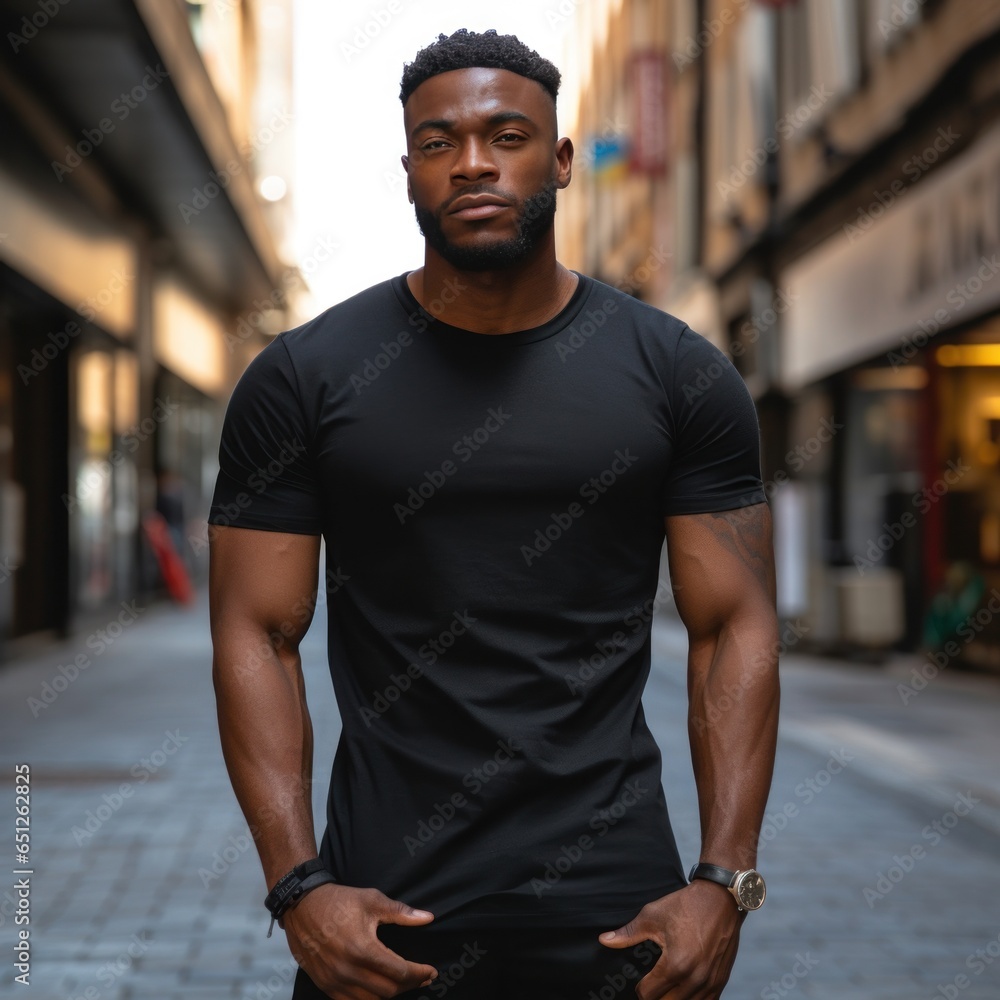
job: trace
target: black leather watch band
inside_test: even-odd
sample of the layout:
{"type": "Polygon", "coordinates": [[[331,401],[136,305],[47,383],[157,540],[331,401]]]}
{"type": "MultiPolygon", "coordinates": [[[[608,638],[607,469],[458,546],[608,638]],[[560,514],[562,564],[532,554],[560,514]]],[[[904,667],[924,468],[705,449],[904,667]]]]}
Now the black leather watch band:
{"type": "Polygon", "coordinates": [[[693,866],[689,875],[689,882],[699,878],[716,882],[728,888],[732,885],[737,873],[716,865],[705,863],[698,863],[693,866]]]}

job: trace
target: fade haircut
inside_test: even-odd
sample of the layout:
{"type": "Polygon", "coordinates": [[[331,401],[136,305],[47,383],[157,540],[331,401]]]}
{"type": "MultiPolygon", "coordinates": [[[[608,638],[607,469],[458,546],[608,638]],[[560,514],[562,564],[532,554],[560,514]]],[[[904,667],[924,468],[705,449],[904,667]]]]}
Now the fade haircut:
{"type": "Polygon", "coordinates": [[[545,88],[555,103],[562,76],[556,66],[523,43],[514,35],[499,35],[495,29],[489,29],[483,33],[471,32],[464,28],[456,31],[451,35],[439,34],[438,39],[418,52],[413,62],[404,65],[399,99],[404,106],[414,90],[429,78],[448,71],[478,67],[504,69],[535,81],[545,88]]]}

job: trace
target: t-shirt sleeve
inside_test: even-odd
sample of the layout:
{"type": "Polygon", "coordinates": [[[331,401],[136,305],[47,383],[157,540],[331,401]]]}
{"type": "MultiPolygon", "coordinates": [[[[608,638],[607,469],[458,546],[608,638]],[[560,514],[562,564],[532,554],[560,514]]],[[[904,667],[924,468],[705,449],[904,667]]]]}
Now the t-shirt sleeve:
{"type": "Polygon", "coordinates": [[[755,407],[746,383],[724,353],[709,341],[685,326],[678,339],[672,376],[667,383],[674,428],[674,449],[661,494],[661,510],[664,516],[719,511],[765,502],[766,496],[761,479],[759,426],[755,407]]]}
{"type": "Polygon", "coordinates": [[[280,335],[255,356],[236,384],[228,404],[221,434],[219,453],[219,469],[208,520],[212,524],[304,534],[322,534],[320,493],[309,449],[311,440],[298,391],[296,376],[286,345],[280,335]]]}

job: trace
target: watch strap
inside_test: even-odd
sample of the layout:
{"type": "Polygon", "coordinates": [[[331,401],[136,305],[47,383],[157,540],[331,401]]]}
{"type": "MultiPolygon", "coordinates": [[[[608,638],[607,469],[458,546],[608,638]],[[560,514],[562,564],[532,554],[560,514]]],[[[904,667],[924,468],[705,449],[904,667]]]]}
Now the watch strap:
{"type": "Polygon", "coordinates": [[[735,880],[737,872],[707,863],[698,863],[693,866],[689,875],[689,882],[697,878],[713,881],[723,885],[728,888],[732,886],[735,880]]]}

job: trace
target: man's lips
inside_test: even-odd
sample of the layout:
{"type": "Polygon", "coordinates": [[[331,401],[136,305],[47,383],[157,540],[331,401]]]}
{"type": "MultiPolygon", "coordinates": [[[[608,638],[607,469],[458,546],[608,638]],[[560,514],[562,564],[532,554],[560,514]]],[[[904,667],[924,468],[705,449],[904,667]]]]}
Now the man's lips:
{"type": "Polygon", "coordinates": [[[465,196],[456,200],[447,214],[456,216],[461,219],[475,220],[489,218],[500,213],[510,207],[510,203],[493,196],[465,196]]]}

